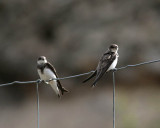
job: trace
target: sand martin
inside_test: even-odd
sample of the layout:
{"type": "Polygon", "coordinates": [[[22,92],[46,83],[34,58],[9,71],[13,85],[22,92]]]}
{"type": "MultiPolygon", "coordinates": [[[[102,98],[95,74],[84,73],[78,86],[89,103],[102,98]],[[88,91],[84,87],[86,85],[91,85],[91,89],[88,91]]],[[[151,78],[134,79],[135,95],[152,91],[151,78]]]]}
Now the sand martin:
{"type": "Polygon", "coordinates": [[[109,49],[104,53],[100,59],[100,60],[97,67],[95,71],[90,77],[83,81],[83,83],[89,80],[95,76],[96,76],[95,80],[92,85],[94,87],[98,81],[104,74],[106,72],[108,72],[116,67],[118,59],[119,56],[117,52],[118,52],[118,45],[114,44],[110,45],[109,49]]]}
{"type": "Polygon", "coordinates": [[[58,78],[58,76],[54,67],[53,66],[53,65],[48,62],[47,61],[46,57],[44,56],[40,56],[37,61],[37,70],[41,80],[42,80],[46,83],[50,85],[51,85],[51,86],[58,96],[59,98],[62,94],[63,95],[64,92],[69,92],[63,87],[62,86],[59,80],[56,80],[48,81],[55,78],[58,78]]]}

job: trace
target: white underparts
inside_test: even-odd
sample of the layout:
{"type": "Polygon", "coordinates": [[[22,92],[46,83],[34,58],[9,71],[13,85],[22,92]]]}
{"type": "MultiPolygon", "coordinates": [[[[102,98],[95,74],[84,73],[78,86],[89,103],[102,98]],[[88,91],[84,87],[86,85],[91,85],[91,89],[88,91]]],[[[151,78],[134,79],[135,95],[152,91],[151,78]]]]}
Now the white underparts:
{"type": "Polygon", "coordinates": [[[107,71],[109,71],[115,68],[117,64],[118,58],[117,56],[116,58],[110,66],[107,71]]]}
{"type": "MultiPolygon", "coordinates": [[[[42,74],[40,69],[38,69],[38,73],[41,79],[41,80],[48,81],[52,79],[53,79],[57,78],[55,74],[48,68],[44,68],[44,70],[42,74]]],[[[59,94],[60,96],[60,94],[57,84],[57,80],[53,80],[49,82],[46,83],[50,84],[53,89],[56,93],[58,95],[59,94]]]]}

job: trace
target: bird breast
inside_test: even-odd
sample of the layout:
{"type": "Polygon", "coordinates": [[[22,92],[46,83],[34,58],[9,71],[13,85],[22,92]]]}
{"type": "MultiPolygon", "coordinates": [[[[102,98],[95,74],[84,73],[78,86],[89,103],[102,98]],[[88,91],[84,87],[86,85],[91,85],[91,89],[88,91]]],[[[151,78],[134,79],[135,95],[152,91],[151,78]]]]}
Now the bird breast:
{"type": "Polygon", "coordinates": [[[110,66],[107,71],[109,71],[115,68],[117,64],[118,58],[117,56],[116,58],[110,66]]]}
{"type": "Polygon", "coordinates": [[[38,70],[38,74],[39,73],[41,79],[45,81],[55,78],[56,78],[56,76],[50,69],[46,68],[45,67],[43,72],[42,74],[40,70],[38,70]]]}

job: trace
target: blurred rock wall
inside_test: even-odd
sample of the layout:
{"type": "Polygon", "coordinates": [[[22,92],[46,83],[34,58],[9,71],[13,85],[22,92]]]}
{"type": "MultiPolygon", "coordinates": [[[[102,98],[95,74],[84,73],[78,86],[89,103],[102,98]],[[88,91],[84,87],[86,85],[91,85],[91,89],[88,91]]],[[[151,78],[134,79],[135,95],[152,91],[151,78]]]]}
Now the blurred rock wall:
{"type": "MultiPolygon", "coordinates": [[[[108,48],[111,43],[117,43],[119,46],[119,62],[117,67],[156,59],[160,58],[160,35],[159,37],[160,29],[160,0],[140,0],[142,1],[134,0],[135,1],[121,0],[119,1],[113,0],[37,0],[0,0],[0,51],[1,55],[0,72],[0,79],[1,83],[17,80],[30,80],[37,79],[38,77],[36,69],[36,60],[38,56],[45,55],[51,63],[53,63],[61,77],[63,76],[77,74],[90,71],[95,69],[98,61],[101,56],[108,48]]],[[[141,80],[139,81],[151,80],[159,82],[159,77],[160,73],[159,68],[159,63],[141,67],[136,70],[127,69],[116,74],[119,81],[132,81],[141,80]]],[[[79,77],[80,81],[83,79],[79,77]]]]}
{"type": "MultiPolygon", "coordinates": [[[[41,55],[46,56],[51,63],[55,66],[60,77],[83,73],[95,69],[100,57],[108,48],[111,43],[115,43],[119,45],[119,61],[117,67],[148,61],[156,59],[160,59],[160,0],[70,0],[0,0],[0,53],[1,57],[0,62],[0,83],[5,83],[17,80],[21,81],[34,80],[38,79],[36,64],[37,58],[41,55]]],[[[61,81],[62,83],[69,91],[60,101],[56,96],[50,86],[43,84],[39,85],[40,93],[40,126],[45,127],[53,127],[86,128],[90,127],[94,128],[101,127],[112,127],[112,80],[112,74],[107,74],[101,80],[96,88],[91,90],[89,85],[91,85],[92,81],[82,85],[82,82],[87,76],[61,81]]],[[[160,69],[160,63],[156,63],[139,67],[122,70],[116,73],[116,102],[117,112],[116,114],[117,126],[121,128],[126,128],[130,127],[135,128],[139,127],[144,128],[154,127],[159,128],[159,111],[160,105],[158,101],[159,97],[160,69]]],[[[0,89],[0,127],[7,128],[35,127],[37,119],[36,114],[36,102],[35,85],[17,85],[2,87],[0,89]]]]}

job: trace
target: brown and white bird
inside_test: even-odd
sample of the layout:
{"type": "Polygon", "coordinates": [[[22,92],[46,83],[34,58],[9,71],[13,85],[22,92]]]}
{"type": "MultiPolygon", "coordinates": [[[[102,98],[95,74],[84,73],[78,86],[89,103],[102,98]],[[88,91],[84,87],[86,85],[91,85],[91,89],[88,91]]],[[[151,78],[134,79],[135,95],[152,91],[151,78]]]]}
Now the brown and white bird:
{"type": "Polygon", "coordinates": [[[37,61],[37,70],[41,80],[50,85],[51,85],[51,86],[56,93],[58,97],[59,97],[65,93],[63,92],[68,92],[68,90],[67,90],[63,87],[62,86],[59,80],[52,80],[50,79],[54,79],[58,78],[58,76],[55,69],[51,63],[50,65],[49,61],[48,63],[46,57],[44,56],[40,56],[37,61]]]}
{"type": "Polygon", "coordinates": [[[117,52],[118,52],[118,45],[114,44],[111,44],[108,50],[104,53],[100,59],[100,60],[96,69],[92,75],[90,77],[83,81],[83,83],[89,80],[95,76],[96,76],[95,80],[92,85],[94,87],[96,84],[104,74],[106,72],[108,72],[116,67],[118,59],[119,56],[117,52]]]}

